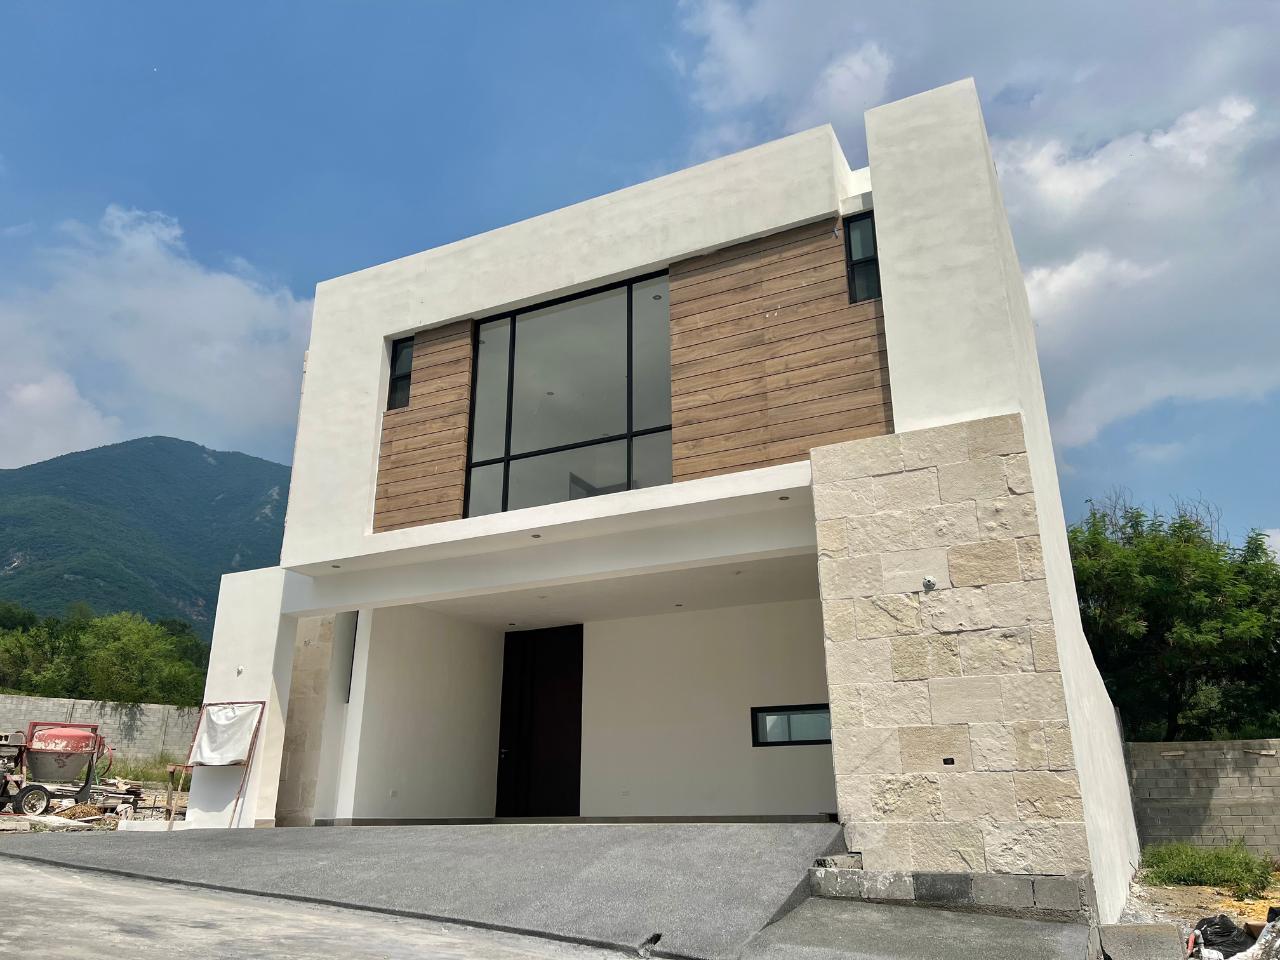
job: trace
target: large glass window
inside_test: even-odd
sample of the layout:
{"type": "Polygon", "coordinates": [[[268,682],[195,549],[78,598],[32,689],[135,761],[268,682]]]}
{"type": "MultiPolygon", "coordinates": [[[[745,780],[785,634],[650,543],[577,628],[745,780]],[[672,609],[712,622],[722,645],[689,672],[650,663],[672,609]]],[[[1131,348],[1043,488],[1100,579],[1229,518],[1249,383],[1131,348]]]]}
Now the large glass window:
{"type": "Polygon", "coordinates": [[[667,275],[638,279],[482,322],[477,325],[466,515],[473,516],[667,483],[672,481],[670,338],[667,275]]]}
{"type": "Polygon", "coordinates": [[[845,244],[850,302],[855,303],[879,298],[881,294],[873,213],[868,212],[846,218],[844,222],[845,244]]]}

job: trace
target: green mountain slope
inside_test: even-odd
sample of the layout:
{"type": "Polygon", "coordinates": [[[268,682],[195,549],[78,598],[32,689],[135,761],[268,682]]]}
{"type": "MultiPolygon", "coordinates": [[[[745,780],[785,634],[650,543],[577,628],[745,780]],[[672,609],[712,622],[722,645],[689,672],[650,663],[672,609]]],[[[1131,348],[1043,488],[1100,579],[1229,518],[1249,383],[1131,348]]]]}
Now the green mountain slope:
{"type": "Polygon", "coordinates": [[[243,454],[218,452],[190,442],[164,437],[149,437],[67,455],[16,469],[0,470],[0,600],[13,600],[45,614],[62,614],[70,603],[84,601],[100,613],[131,610],[153,619],[177,617],[191,621],[203,637],[210,637],[219,581],[223,573],[278,564],[290,468],[243,454]]]}

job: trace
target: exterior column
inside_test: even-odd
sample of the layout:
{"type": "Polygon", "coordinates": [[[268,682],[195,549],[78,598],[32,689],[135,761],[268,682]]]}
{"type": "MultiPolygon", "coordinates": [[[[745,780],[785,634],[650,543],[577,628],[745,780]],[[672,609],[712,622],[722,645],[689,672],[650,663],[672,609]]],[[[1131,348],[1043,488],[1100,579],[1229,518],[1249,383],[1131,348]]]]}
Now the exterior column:
{"type": "Polygon", "coordinates": [[[1030,898],[1033,878],[1082,874],[1090,869],[1084,815],[1040,544],[1038,515],[1020,416],[1015,414],[817,448],[812,453],[813,486],[839,814],[850,851],[861,853],[866,871],[898,874],[907,884],[925,874],[1022,874],[1030,898]]]}
{"type": "Polygon", "coordinates": [[[225,575],[221,582],[204,702],[241,701],[266,701],[254,753],[238,806],[234,800],[245,772],[242,767],[196,767],[193,774],[186,822],[195,827],[273,826],[284,743],[285,724],[298,619],[281,614],[284,585],[289,573],[278,567],[225,575]]]}

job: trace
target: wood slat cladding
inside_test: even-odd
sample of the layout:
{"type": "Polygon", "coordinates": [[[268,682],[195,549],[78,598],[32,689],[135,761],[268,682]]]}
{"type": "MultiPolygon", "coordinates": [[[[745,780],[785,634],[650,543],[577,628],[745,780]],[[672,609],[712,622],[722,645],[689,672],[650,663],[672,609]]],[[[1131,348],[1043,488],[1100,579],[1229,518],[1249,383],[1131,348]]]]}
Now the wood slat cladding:
{"type": "Polygon", "coordinates": [[[464,493],[473,355],[471,321],[462,321],[415,334],[409,404],[405,407],[386,412],[383,418],[373,524],[375,532],[462,518],[464,511],[464,493]]]}
{"type": "Polygon", "coordinates": [[[767,236],[671,266],[670,295],[672,347],[673,477],[677,481],[806,459],[812,447],[893,432],[892,415],[881,300],[849,304],[841,222],[825,221],[767,236]]]}

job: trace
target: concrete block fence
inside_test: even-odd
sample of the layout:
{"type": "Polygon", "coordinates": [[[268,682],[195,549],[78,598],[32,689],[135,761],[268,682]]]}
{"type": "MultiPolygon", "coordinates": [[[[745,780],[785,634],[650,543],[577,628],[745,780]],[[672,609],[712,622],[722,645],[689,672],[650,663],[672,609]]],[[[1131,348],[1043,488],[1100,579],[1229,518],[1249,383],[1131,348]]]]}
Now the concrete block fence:
{"type": "Polygon", "coordinates": [[[1251,851],[1280,858],[1280,739],[1127,744],[1131,790],[1142,844],[1183,841],[1200,846],[1226,845],[1240,838],[1251,851]]]}
{"type": "Polygon", "coordinates": [[[99,724],[101,733],[118,755],[147,758],[163,753],[184,759],[189,750],[198,716],[198,708],[155,704],[132,704],[74,699],[0,695],[0,732],[24,731],[30,721],[54,721],[99,724]]]}

